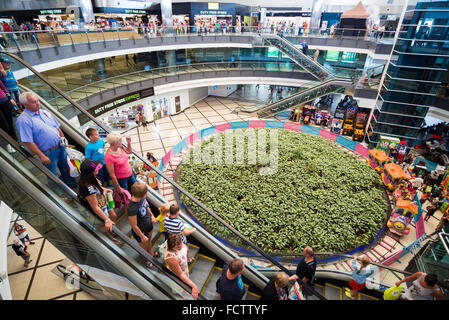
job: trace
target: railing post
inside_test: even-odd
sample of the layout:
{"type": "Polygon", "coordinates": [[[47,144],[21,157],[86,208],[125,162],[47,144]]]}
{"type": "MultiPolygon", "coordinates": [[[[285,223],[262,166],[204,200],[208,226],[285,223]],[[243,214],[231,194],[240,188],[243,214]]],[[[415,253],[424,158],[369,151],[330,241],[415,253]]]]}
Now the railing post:
{"type": "Polygon", "coordinates": [[[103,40],[104,46],[106,49],[106,42],[105,38],[104,31],[105,30],[101,29],[103,40]]]}
{"type": "Polygon", "coordinates": [[[73,38],[71,33],[69,30],[69,37],[70,37],[73,49],[75,49],[73,38]]]}
{"type": "Polygon", "coordinates": [[[88,34],[88,33],[87,29],[85,33],[86,33],[86,35],[89,48],[90,50],[91,48],[91,46],[88,34]]]}
{"type": "Polygon", "coordinates": [[[59,46],[58,45],[54,35],[54,31],[52,30],[50,33],[51,36],[53,40],[55,47],[59,46]]]}
{"type": "Polygon", "coordinates": [[[14,36],[12,37],[15,44],[18,49],[18,50],[21,54],[21,50],[19,44],[18,45],[17,41],[14,36]]]}

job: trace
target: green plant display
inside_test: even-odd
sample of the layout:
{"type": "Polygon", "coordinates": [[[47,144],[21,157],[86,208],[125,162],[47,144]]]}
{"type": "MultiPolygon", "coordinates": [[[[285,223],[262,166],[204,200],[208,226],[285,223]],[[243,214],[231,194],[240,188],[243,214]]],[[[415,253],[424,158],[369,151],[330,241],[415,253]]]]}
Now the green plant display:
{"type": "MultiPolygon", "coordinates": [[[[204,204],[245,236],[264,250],[271,253],[280,253],[301,252],[305,246],[311,246],[318,252],[345,251],[370,243],[386,220],[387,202],[382,198],[383,186],[378,174],[354,155],[342,150],[332,141],[319,137],[287,130],[271,129],[262,129],[267,131],[278,130],[278,138],[276,143],[279,157],[277,171],[275,175],[259,175],[259,169],[267,164],[271,154],[257,158],[256,163],[226,164],[226,160],[231,156],[235,159],[237,148],[226,145],[226,134],[218,134],[200,144],[196,148],[210,151],[211,144],[217,143],[222,149],[222,164],[193,162],[195,150],[187,153],[178,169],[178,183],[204,204]]],[[[205,212],[192,203],[187,197],[182,196],[181,200],[190,208],[199,221],[210,228],[213,233],[236,244],[235,237],[205,212]]],[[[247,139],[243,141],[245,160],[253,147],[247,139]]],[[[260,129],[237,129],[233,134],[245,136],[248,130],[254,130],[258,137],[260,129]]],[[[266,150],[270,150],[269,142],[266,150]]]]}

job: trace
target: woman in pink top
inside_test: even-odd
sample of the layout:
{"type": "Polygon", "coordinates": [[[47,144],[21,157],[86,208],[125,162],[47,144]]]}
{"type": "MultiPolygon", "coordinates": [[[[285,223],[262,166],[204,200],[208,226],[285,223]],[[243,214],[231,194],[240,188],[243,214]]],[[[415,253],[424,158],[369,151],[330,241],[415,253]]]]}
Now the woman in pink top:
{"type": "Polygon", "coordinates": [[[105,162],[110,174],[112,182],[116,187],[119,194],[123,193],[122,188],[131,191],[131,187],[136,181],[136,179],[131,166],[129,163],[128,154],[132,154],[131,142],[131,138],[127,136],[127,149],[124,149],[122,145],[122,138],[120,134],[116,133],[111,133],[107,135],[107,141],[110,145],[109,149],[105,152],[105,162]]]}

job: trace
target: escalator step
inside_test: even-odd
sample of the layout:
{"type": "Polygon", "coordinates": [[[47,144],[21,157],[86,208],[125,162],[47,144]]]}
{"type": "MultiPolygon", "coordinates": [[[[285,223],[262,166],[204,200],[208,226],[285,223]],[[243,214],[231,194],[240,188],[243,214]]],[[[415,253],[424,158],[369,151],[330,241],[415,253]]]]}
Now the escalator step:
{"type": "Polygon", "coordinates": [[[190,274],[190,278],[199,288],[203,288],[215,264],[216,260],[201,254],[198,254],[195,260],[192,264],[189,269],[190,274]]]}
{"type": "Polygon", "coordinates": [[[261,296],[256,294],[249,291],[248,291],[246,295],[246,299],[244,300],[250,300],[254,301],[255,300],[259,300],[261,296]]]}
{"type": "MultiPolygon", "coordinates": [[[[315,284],[315,291],[316,291],[322,295],[324,296],[324,286],[317,284],[315,284]]],[[[320,299],[315,296],[316,295],[310,295],[312,296],[307,296],[306,300],[318,300],[320,299]]]]}
{"type": "Polygon", "coordinates": [[[329,300],[342,300],[343,291],[342,288],[338,287],[335,286],[328,283],[325,283],[324,291],[325,295],[325,298],[329,300]]]}
{"type": "Polygon", "coordinates": [[[154,250],[158,249],[161,244],[165,241],[165,237],[163,233],[159,233],[159,231],[158,229],[155,233],[153,228],[153,232],[157,235],[152,237],[152,246],[153,250],[154,250]]]}
{"type": "Polygon", "coordinates": [[[209,300],[213,300],[218,299],[218,295],[216,291],[216,283],[218,279],[221,275],[222,269],[218,267],[214,266],[214,267],[208,277],[207,281],[203,287],[200,293],[207,299],[209,300]]]}
{"type": "Polygon", "coordinates": [[[195,258],[198,253],[200,249],[198,246],[188,243],[190,244],[188,244],[189,248],[189,258],[188,256],[189,260],[191,258],[195,258]]]}
{"type": "Polygon", "coordinates": [[[381,299],[368,295],[361,293],[359,293],[359,298],[360,296],[359,300],[381,300],[381,299]]]}

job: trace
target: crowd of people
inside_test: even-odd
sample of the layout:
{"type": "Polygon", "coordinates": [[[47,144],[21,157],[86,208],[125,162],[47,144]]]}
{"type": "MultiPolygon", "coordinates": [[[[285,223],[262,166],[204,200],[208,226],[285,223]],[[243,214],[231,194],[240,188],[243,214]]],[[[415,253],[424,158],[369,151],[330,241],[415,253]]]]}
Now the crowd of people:
{"type": "Polygon", "coordinates": [[[432,135],[436,135],[441,137],[444,138],[449,137],[449,124],[446,122],[439,122],[441,123],[431,125],[429,126],[425,126],[419,129],[418,136],[418,138],[422,139],[426,139],[431,137],[432,135]]]}

